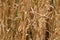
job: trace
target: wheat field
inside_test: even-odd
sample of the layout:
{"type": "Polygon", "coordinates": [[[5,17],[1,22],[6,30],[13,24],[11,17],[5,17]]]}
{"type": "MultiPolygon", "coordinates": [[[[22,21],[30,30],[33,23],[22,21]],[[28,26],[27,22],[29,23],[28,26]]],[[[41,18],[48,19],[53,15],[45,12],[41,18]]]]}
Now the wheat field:
{"type": "Polygon", "coordinates": [[[0,0],[0,40],[60,40],[60,0],[0,0]]]}

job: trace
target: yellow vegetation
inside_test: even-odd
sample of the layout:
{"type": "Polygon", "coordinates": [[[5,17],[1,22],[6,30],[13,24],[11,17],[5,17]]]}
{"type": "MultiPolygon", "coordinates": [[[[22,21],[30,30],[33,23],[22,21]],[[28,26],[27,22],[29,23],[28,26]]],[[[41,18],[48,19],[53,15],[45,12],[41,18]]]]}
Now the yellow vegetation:
{"type": "Polygon", "coordinates": [[[60,40],[60,2],[59,4],[60,0],[0,0],[0,40],[60,40]]]}

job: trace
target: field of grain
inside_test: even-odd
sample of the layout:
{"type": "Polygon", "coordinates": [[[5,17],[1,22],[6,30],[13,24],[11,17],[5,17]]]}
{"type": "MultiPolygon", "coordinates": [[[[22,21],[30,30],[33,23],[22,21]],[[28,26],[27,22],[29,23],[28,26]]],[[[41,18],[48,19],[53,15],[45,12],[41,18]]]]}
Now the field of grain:
{"type": "Polygon", "coordinates": [[[60,0],[0,0],[0,40],[60,40],[60,0]]]}

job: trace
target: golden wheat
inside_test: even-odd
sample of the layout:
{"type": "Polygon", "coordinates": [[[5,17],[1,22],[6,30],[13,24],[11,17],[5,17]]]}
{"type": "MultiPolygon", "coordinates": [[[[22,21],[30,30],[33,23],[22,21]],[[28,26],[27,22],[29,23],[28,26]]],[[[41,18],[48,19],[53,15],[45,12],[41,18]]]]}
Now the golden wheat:
{"type": "Polygon", "coordinates": [[[60,40],[60,2],[59,4],[60,0],[0,0],[0,40],[60,40]]]}

